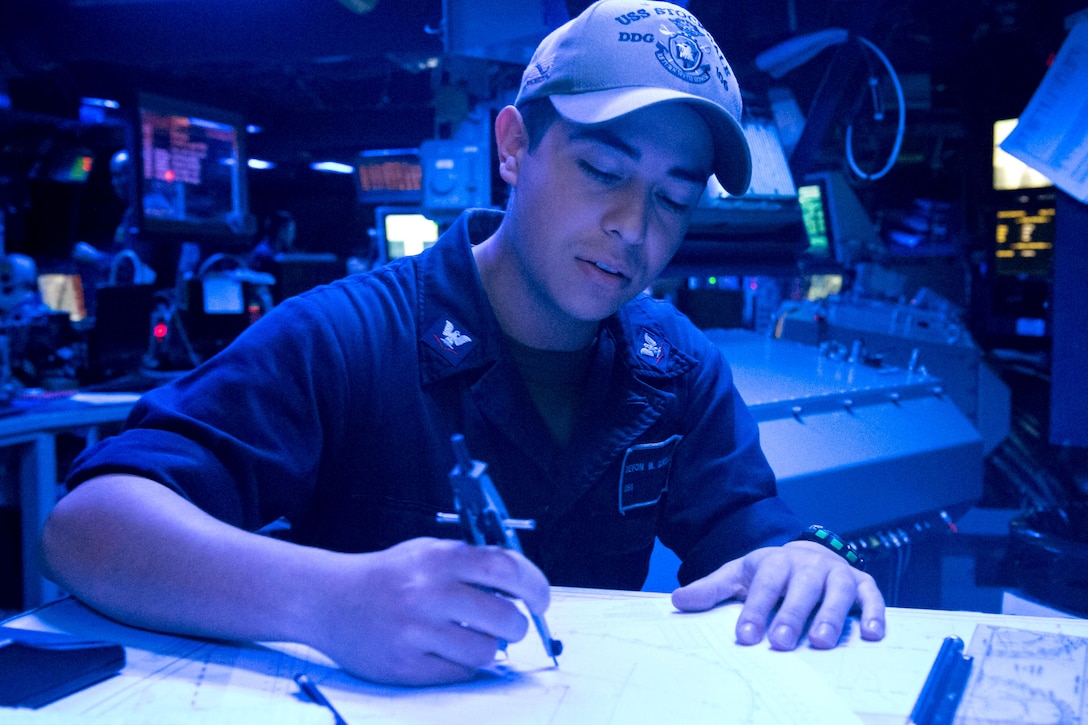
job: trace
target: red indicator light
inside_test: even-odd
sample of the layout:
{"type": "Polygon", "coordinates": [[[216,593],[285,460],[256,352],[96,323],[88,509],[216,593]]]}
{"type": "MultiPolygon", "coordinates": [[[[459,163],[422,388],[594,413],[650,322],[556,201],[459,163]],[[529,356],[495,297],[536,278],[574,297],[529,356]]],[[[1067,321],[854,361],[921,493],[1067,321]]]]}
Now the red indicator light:
{"type": "Polygon", "coordinates": [[[164,180],[171,183],[175,181],[177,175],[173,171],[168,169],[164,173],[164,180]]]}
{"type": "Polygon", "coordinates": [[[155,338],[160,340],[166,337],[168,333],[168,326],[164,323],[156,323],[153,328],[153,335],[155,338]]]}

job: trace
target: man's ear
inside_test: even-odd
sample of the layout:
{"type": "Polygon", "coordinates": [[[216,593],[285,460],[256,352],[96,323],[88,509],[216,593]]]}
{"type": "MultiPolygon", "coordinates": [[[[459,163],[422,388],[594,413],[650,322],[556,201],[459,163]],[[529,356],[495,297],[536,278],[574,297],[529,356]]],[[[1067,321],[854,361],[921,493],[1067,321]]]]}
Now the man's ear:
{"type": "Polygon", "coordinates": [[[512,186],[516,186],[519,167],[521,162],[528,150],[528,136],[523,118],[518,110],[513,106],[506,106],[497,115],[495,123],[495,132],[499,166],[499,174],[502,179],[512,186]]]}

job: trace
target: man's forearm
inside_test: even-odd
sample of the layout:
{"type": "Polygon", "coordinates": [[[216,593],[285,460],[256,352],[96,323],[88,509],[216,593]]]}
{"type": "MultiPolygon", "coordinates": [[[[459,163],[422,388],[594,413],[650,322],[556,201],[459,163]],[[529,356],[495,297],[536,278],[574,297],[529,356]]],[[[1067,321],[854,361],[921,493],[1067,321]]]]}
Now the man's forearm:
{"type": "Polygon", "coordinates": [[[315,580],[329,552],[298,546],[246,532],[218,521],[160,484],[131,476],[104,476],[86,482],[60,501],[43,528],[42,557],[48,575],[69,592],[107,615],[137,626],[194,635],[247,640],[308,640],[313,633],[306,631],[315,580]]]}

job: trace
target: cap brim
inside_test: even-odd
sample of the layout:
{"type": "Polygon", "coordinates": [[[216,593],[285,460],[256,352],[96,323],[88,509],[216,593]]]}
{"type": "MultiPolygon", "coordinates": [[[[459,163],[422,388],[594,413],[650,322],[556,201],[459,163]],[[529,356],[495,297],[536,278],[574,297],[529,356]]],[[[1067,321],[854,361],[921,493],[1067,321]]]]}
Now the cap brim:
{"type": "Polygon", "coordinates": [[[713,170],[719,184],[732,195],[743,195],[747,190],[751,180],[752,167],[750,150],[743,130],[733,116],[721,106],[704,98],[669,89],[650,87],[635,87],[565,95],[555,94],[549,96],[559,115],[572,122],[586,125],[606,122],[636,110],[660,103],[679,101],[689,103],[704,118],[711,130],[715,154],[713,170]]]}

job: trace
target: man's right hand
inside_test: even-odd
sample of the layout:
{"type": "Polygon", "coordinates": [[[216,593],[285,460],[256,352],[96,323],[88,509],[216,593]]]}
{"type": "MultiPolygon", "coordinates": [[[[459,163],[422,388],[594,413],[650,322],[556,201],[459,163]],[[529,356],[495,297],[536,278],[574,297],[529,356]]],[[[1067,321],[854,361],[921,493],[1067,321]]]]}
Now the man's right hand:
{"type": "Polygon", "coordinates": [[[542,572],[521,554],[497,547],[475,547],[459,541],[418,538],[372,554],[337,555],[329,563],[329,589],[315,603],[319,615],[310,638],[311,643],[353,674],[371,681],[393,684],[432,685],[466,680],[493,660],[499,643],[520,641],[528,632],[528,621],[511,599],[521,599],[532,614],[543,614],[549,603],[548,583],[542,572]]]}
{"type": "Polygon", "coordinates": [[[42,538],[43,563],[52,578],[65,589],[102,613],[135,626],[186,635],[249,641],[297,641],[316,647],[356,676],[377,682],[407,685],[439,684],[465,680],[493,659],[500,640],[517,641],[526,635],[528,622],[512,600],[521,599],[532,613],[541,615],[549,605],[548,583],[542,572],[519,553],[496,547],[475,547],[459,541],[419,538],[375,553],[347,554],[293,544],[238,529],[214,518],[159,483],[128,475],[110,475],[89,480],[61,499],[47,521],[42,538]]]}

